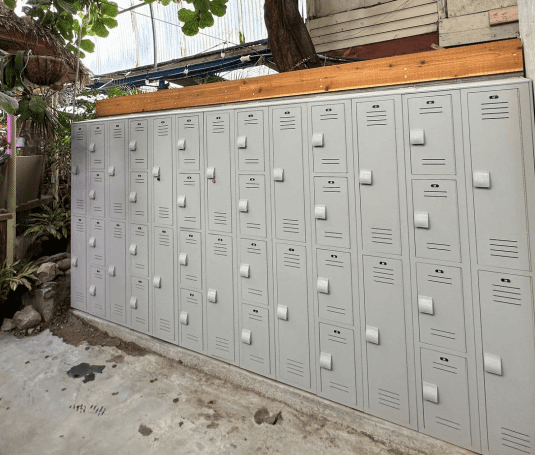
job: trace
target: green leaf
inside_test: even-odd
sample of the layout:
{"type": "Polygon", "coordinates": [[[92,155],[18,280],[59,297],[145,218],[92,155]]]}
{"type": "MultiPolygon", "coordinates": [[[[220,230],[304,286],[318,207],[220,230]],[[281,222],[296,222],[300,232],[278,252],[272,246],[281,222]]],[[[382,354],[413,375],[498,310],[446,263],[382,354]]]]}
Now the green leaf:
{"type": "Polygon", "coordinates": [[[24,68],[24,51],[18,51],[15,56],[15,68],[19,76],[22,72],[24,68]]]}
{"type": "Polygon", "coordinates": [[[164,6],[168,6],[171,2],[171,0],[161,0],[161,4],[164,6]]]}
{"type": "Polygon", "coordinates": [[[96,21],[95,22],[91,28],[92,32],[94,32],[97,36],[105,38],[109,35],[109,32],[103,22],[100,19],[96,21]]]}
{"type": "Polygon", "coordinates": [[[0,101],[0,110],[2,110],[8,113],[8,114],[12,114],[16,111],[15,110],[8,101],[0,101]]]}
{"type": "Polygon", "coordinates": [[[36,115],[41,122],[45,121],[44,120],[46,108],[46,102],[44,98],[38,95],[33,95],[30,100],[28,106],[32,113],[36,115]]]}
{"type": "Polygon", "coordinates": [[[208,11],[200,11],[199,14],[199,27],[202,28],[210,27],[214,25],[214,19],[212,14],[208,11]]]}
{"type": "Polygon", "coordinates": [[[227,8],[226,4],[228,0],[212,0],[209,4],[209,8],[212,13],[217,16],[220,17],[224,16],[226,12],[227,8]]]}
{"type": "Polygon", "coordinates": [[[183,27],[182,28],[183,33],[188,36],[193,36],[197,34],[199,30],[199,28],[198,21],[190,21],[186,23],[185,23],[183,27]]]}
{"type": "Polygon", "coordinates": [[[87,39],[84,39],[80,41],[80,46],[83,50],[92,53],[90,52],[94,52],[95,46],[95,45],[91,40],[87,39]]]}
{"type": "Polygon", "coordinates": [[[117,20],[114,19],[110,17],[103,17],[102,20],[104,24],[107,28],[113,28],[117,27],[118,24],[117,20]]]}
{"type": "Polygon", "coordinates": [[[197,13],[194,11],[184,8],[183,8],[179,10],[178,15],[178,19],[182,22],[186,23],[197,20],[197,13]]]}
{"type": "Polygon", "coordinates": [[[118,8],[117,4],[113,3],[103,3],[101,9],[103,15],[108,16],[113,18],[117,16],[118,12],[118,8]]]}
{"type": "Polygon", "coordinates": [[[75,14],[77,11],[77,5],[65,0],[55,0],[56,6],[56,8],[60,8],[71,14],[75,14]]]}
{"type": "Polygon", "coordinates": [[[10,9],[14,10],[16,6],[16,0],[5,0],[4,2],[10,9]]]}

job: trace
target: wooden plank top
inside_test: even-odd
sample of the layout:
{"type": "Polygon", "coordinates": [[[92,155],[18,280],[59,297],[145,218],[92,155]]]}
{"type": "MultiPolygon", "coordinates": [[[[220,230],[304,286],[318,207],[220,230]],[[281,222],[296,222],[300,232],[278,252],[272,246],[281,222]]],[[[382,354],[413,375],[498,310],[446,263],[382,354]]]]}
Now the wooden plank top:
{"type": "Polygon", "coordinates": [[[97,117],[102,117],[210,105],[340,91],[386,86],[390,86],[519,72],[523,72],[523,57],[521,39],[514,39],[487,43],[365,61],[284,73],[250,79],[222,82],[122,97],[111,98],[96,102],[97,117]]]}
{"type": "Polygon", "coordinates": [[[5,221],[6,221],[13,218],[13,214],[9,213],[0,213],[0,222],[5,221]]]}

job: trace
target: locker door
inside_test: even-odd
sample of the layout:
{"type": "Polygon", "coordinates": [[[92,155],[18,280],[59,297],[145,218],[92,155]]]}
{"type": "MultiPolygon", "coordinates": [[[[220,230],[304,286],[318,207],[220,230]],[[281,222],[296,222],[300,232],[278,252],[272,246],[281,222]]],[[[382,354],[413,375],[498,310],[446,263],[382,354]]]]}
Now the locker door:
{"type": "Polygon", "coordinates": [[[126,213],[125,203],[126,193],[126,171],[125,152],[126,148],[125,129],[125,121],[113,122],[109,124],[109,138],[108,161],[108,167],[107,171],[108,177],[108,213],[110,218],[124,220],[126,213]]]}
{"type": "Polygon", "coordinates": [[[232,238],[227,236],[207,235],[207,243],[206,264],[207,290],[207,319],[208,341],[208,354],[230,362],[235,362],[234,347],[234,337],[235,333],[234,322],[233,272],[232,238]]]}
{"type": "Polygon", "coordinates": [[[130,258],[130,273],[133,275],[148,277],[149,271],[149,248],[148,227],[143,225],[130,225],[130,243],[128,251],[128,254],[130,258]]]}
{"type": "Polygon", "coordinates": [[[445,348],[466,352],[463,287],[461,269],[457,268],[417,263],[417,303],[419,315],[419,330],[421,342],[445,348]]]}
{"type": "Polygon", "coordinates": [[[176,337],[174,295],[174,261],[173,254],[174,250],[173,239],[174,237],[172,228],[162,227],[155,227],[153,243],[154,247],[154,257],[153,296],[154,326],[153,335],[158,338],[171,342],[176,342],[176,337]]]}
{"type": "Polygon", "coordinates": [[[304,182],[302,128],[301,107],[285,107],[272,110],[273,167],[274,191],[274,203],[276,230],[276,238],[286,240],[305,241],[304,182]]]}
{"type": "Polygon", "coordinates": [[[181,309],[179,317],[180,327],[180,346],[199,352],[203,352],[203,322],[202,299],[202,293],[185,289],[181,289],[180,300],[181,309]]]}
{"type": "Polygon", "coordinates": [[[240,219],[240,233],[243,235],[251,235],[261,237],[266,237],[266,197],[265,178],[261,175],[239,175],[239,202],[238,207],[240,219]]]}
{"type": "Polygon", "coordinates": [[[113,221],[107,221],[106,231],[107,259],[107,287],[107,312],[109,320],[122,324],[126,324],[126,272],[126,227],[124,223],[113,221]]]}
{"type": "Polygon", "coordinates": [[[401,260],[364,256],[364,291],[366,322],[366,345],[369,412],[384,419],[403,425],[409,425],[407,351],[406,343],[404,297],[402,265],[401,260]]]}
{"type": "Polygon", "coordinates": [[[90,127],[89,147],[90,163],[90,168],[103,170],[105,166],[105,124],[101,123],[96,124],[91,124],[90,127]]]}
{"type": "Polygon", "coordinates": [[[416,253],[417,257],[458,262],[461,260],[456,182],[452,180],[413,180],[413,189],[414,218],[416,253]]]}
{"type": "Polygon", "coordinates": [[[201,123],[198,115],[194,115],[192,116],[181,116],[177,117],[177,131],[178,167],[180,171],[200,171],[200,145],[201,123]]]}
{"type": "Polygon", "coordinates": [[[98,317],[105,318],[106,314],[106,304],[105,281],[105,267],[90,267],[90,273],[88,291],[88,312],[93,315],[98,317]]]}
{"type": "Polygon", "coordinates": [[[90,219],[90,235],[88,243],[89,245],[89,254],[90,264],[95,265],[105,266],[105,229],[104,220],[98,219],[90,219]]]}
{"type": "Polygon", "coordinates": [[[242,307],[242,330],[240,334],[242,344],[240,352],[241,358],[240,366],[263,376],[271,376],[270,355],[269,322],[269,311],[265,308],[261,308],[243,304],[242,307]]]}
{"type": "Polygon", "coordinates": [[[288,382],[302,388],[310,388],[310,348],[308,314],[308,297],[306,247],[302,246],[293,246],[277,243],[276,253],[277,301],[277,321],[276,331],[278,339],[277,354],[279,365],[278,371],[279,377],[288,382]]]}
{"type": "Polygon", "coordinates": [[[464,447],[472,445],[466,359],[422,348],[421,355],[423,390],[423,407],[424,425],[423,432],[430,435],[464,447]]]}
{"type": "Polygon", "coordinates": [[[345,108],[345,104],[335,104],[325,105],[312,106],[312,135],[311,139],[314,161],[314,172],[320,172],[324,173],[335,172],[347,172],[347,146],[346,129],[345,108]]]}
{"type": "Polygon", "coordinates": [[[321,385],[321,395],[330,400],[335,401],[348,406],[355,406],[357,403],[356,390],[356,373],[355,369],[354,336],[352,330],[326,324],[319,324],[320,338],[320,353],[319,358],[321,385]]]}
{"type": "Polygon", "coordinates": [[[351,257],[349,253],[318,249],[317,252],[317,275],[316,286],[318,298],[319,310],[319,318],[327,320],[352,325],[353,323],[353,303],[352,278],[351,257]]]}
{"type": "Polygon", "coordinates": [[[314,198],[314,213],[316,224],[316,243],[322,245],[350,248],[350,228],[349,215],[348,192],[348,185],[347,178],[333,177],[315,177],[314,180],[315,193],[314,198]]]}
{"type": "Polygon", "coordinates": [[[83,217],[73,216],[71,222],[71,307],[85,311],[86,309],[86,277],[87,271],[86,250],[87,246],[86,225],[86,219],[83,217]]]}
{"type": "Polygon", "coordinates": [[[409,137],[411,156],[412,174],[456,174],[455,151],[455,133],[453,123],[452,96],[448,95],[431,96],[412,98],[408,99],[409,121],[409,137]]]}
{"type": "Polygon", "coordinates": [[[131,281],[130,298],[129,303],[131,310],[131,328],[138,331],[146,333],[150,333],[149,316],[149,286],[148,279],[133,277],[132,276],[131,281]]]}
{"type": "Polygon", "coordinates": [[[530,278],[498,273],[479,271],[479,282],[484,364],[484,375],[487,411],[488,448],[493,453],[535,453],[535,390],[533,382],[535,375],[535,351],[532,285],[530,278]]]}
{"type": "Polygon", "coordinates": [[[202,248],[201,233],[186,231],[180,231],[180,248],[179,255],[180,277],[180,282],[181,286],[191,288],[191,289],[202,290],[202,248]]]}
{"type": "Polygon", "coordinates": [[[201,205],[200,174],[178,174],[178,192],[177,201],[178,223],[179,227],[182,227],[194,229],[201,229],[201,205]]]}
{"type": "Polygon", "coordinates": [[[169,225],[173,225],[173,165],[172,152],[173,148],[172,143],[172,120],[170,116],[165,118],[159,118],[154,120],[153,149],[153,166],[152,170],[153,190],[152,200],[153,212],[153,219],[155,224],[169,225]]]}
{"type": "Polygon", "coordinates": [[[396,131],[395,120],[395,105],[393,100],[383,100],[374,102],[357,103],[357,128],[358,132],[357,147],[358,151],[362,231],[363,245],[365,250],[383,253],[401,254],[400,217],[396,131]]]}
{"type": "Polygon", "coordinates": [[[208,225],[210,230],[226,232],[232,232],[231,193],[231,166],[230,143],[230,113],[206,114],[206,142],[207,164],[206,177],[208,180],[207,186],[208,208],[208,225]]]}
{"type": "Polygon", "coordinates": [[[72,126],[71,141],[71,166],[72,206],[72,211],[73,215],[85,215],[86,211],[86,202],[87,198],[86,185],[86,162],[87,158],[86,131],[86,126],[77,124],[72,126]]]}
{"type": "Polygon", "coordinates": [[[478,263],[483,265],[524,270],[530,270],[529,259],[528,230],[526,217],[522,133],[520,116],[519,95],[518,90],[504,90],[495,92],[472,93],[468,95],[469,109],[468,117],[473,178],[473,187],[478,263]]]}
{"type": "Polygon", "coordinates": [[[266,242],[246,239],[240,240],[240,265],[241,299],[247,302],[258,303],[268,305],[268,264],[267,247],[266,242]]]}
{"type": "Polygon", "coordinates": [[[134,120],[131,120],[129,124],[130,132],[129,137],[128,148],[130,156],[130,169],[146,170],[148,166],[148,125],[147,120],[138,119],[134,120]]]}
{"type": "Polygon", "coordinates": [[[264,112],[260,110],[254,111],[241,111],[237,113],[237,132],[238,164],[240,171],[264,171],[265,149],[267,141],[264,135],[264,112]]]}
{"type": "Polygon", "coordinates": [[[130,176],[130,191],[129,195],[130,207],[130,222],[148,223],[148,189],[147,172],[132,172],[130,176]]]}
{"type": "Polygon", "coordinates": [[[99,171],[97,172],[90,172],[90,178],[89,201],[90,216],[97,217],[105,217],[105,177],[103,171],[99,171]]]}

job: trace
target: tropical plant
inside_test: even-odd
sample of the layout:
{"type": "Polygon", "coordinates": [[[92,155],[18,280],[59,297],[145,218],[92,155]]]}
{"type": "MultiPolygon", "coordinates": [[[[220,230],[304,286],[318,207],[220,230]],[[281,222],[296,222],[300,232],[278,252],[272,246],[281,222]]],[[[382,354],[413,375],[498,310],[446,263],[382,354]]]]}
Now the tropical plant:
{"type": "Polygon", "coordinates": [[[11,291],[15,291],[20,285],[24,286],[31,291],[33,282],[37,280],[37,278],[34,274],[37,268],[32,263],[26,264],[20,261],[17,261],[10,265],[5,262],[0,270],[0,305],[6,301],[8,296],[11,291]]]}
{"type": "Polygon", "coordinates": [[[30,215],[24,224],[27,228],[23,235],[28,237],[33,241],[42,237],[50,235],[56,239],[69,238],[71,212],[58,202],[54,202],[51,206],[43,206],[41,212],[30,215]]]}

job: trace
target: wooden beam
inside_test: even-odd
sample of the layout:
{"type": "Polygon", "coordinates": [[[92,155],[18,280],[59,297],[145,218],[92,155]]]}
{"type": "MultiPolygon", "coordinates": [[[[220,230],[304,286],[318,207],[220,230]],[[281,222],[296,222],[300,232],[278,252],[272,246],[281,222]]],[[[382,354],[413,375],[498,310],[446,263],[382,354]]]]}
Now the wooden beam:
{"type": "Polygon", "coordinates": [[[236,102],[350,90],[365,88],[419,83],[423,82],[447,80],[489,75],[523,72],[522,44],[520,38],[476,45],[391,57],[380,59],[285,73],[237,81],[231,81],[123,97],[110,98],[96,102],[96,111],[98,117],[192,107],[231,103],[236,102]]]}
{"type": "Polygon", "coordinates": [[[489,18],[490,26],[499,25],[514,22],[518,22],[518,6],[494,10],[489,11],[489,18]]]}

